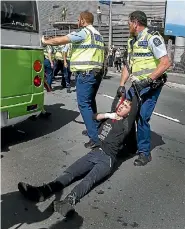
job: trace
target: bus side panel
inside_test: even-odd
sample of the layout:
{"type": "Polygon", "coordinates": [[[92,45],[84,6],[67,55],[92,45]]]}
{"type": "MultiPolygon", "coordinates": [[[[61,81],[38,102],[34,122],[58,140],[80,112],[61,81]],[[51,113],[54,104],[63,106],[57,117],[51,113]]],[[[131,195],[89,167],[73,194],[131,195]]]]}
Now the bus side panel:
{"type": "Polygon", "coordinates": [[[44,98],[44,90],[43,86],[44,70],[44,65],[39,73],[35,72],[33,67],[35,60],[40,60],[43,65],[43,59],[44,59],[42,50],[28,50],[2,49],[2,84],[1,107],[1,112],[7,112],[7,116],[9,119],[30,114],[36,112],[43,110],[44,98]],[[42,83],[40,87],[36,87],[34,84],[34,78],[36,75],[40,76],[42,80],[42,83]]]}
{"type": "Polygon", "coordinates": [[[23,95],[27,95],[32,93],[32,50],[28,50],[8,49],[2,49],[1,52],[1,76],[2,80],[1,81],[2,89],[1,94],[2,92],[2,98],[12,97],[17,96],[23,95]]]}
{"type": "Polygon", "coordinates": [[[1,107],[1,112],[7,112],[8,119],[10,119],[26,115],[31,114],[33,114],[39,111],[42,111],[43,107],[44,95],[43,91],[42,93],[36,94],[31,95],[31,99],[30,102],[23,103],[19,103],[18,101],[19,101],[23,98],[17,98],[17,104],[16,105],[12,105],[3,107],[1,107]],[[34,109],[30,110],[27,109],[32,106],[35,105],[36,105],[34,109]]]}

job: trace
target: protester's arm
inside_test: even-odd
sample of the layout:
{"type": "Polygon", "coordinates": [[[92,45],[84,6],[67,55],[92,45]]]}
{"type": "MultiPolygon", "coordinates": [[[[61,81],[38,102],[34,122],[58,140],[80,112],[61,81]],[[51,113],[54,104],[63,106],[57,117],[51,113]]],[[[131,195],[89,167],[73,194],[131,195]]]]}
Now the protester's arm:
{"type": "Polygon", "coordinates": [[[99,114],[95,114],[94,113],[93,118],[99,121],[105,119],[110,118],[111,119],[115,119],[116,117],[116,113],[97,113],[99,114]]]}

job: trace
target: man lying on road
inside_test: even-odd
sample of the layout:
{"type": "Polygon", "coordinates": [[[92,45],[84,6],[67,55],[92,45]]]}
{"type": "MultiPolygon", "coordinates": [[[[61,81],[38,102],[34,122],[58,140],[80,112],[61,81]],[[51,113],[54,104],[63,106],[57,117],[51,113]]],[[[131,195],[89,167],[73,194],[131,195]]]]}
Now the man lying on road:
{"type": "Polygon", "coordinates": [[[63,201],[54,201],[54,210],[60,213],[65,217],[69,212],[74,211],[74,207],[76,203],[90,191],[94,185],[107,176],[111,174],[114,165],[116,161],[116,157],[122,148],[124,140],[130,131],[134,123],[136,117],[137,111],[137,101],[136,97],[133,97],[132,102],[128,100],[123,101],[119,106],[114,113],[96,114],[94,118],[97,120],[102,121],[99,131],[99,136],[100,142],[98,147],[94,149],[84,156],[75,162],[60,176],[56,180],[42,186],[37,187],[21,182],[18,184],[18,188],[21,193],[28,199],[35,201],[43,201],[49,197],[56,192],[61,191],[72,182],[76,178],[81,176],[87,174],[84,178],[71,192],[63,201]]]}

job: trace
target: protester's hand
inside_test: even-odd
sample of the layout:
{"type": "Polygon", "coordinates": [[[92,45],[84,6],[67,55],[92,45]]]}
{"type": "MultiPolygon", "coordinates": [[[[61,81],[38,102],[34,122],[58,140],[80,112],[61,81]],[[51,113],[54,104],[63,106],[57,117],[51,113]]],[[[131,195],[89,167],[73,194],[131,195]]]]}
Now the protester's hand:
{"type": "Polygon", "coordinates": [[[125,86],[119,86],[119,88],[117,90],[117,96],[120,97],[125,97],[126,93],[126,91],[125,86]]]}
{"type": "Polygon", "coordinates": [[[150,78],[141,80],[137,81],[134,81],[132,82],[138,91],[139,92],[143,89],[147,87],[150,87],[153,82],[154,81],[150,78]]]}

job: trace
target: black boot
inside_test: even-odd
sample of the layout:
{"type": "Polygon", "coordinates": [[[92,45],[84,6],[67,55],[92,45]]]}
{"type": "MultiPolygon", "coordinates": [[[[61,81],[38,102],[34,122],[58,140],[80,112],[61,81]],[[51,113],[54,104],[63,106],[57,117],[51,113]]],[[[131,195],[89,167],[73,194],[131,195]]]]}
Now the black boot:
{"type": "Polygon", "coordinates": [[[27,184],[23,182],[19,182],[18,184],[18,188],[22,195],[26,198],[32,201],[41,202],[47,199],[48,198],[56,192],[60,191],[65,187],[58,181],[53,181],[55,182],[51,182],[42,186],[34,186],[27,184]]]}
{"type": "Polygon", "coordinates": [[[67,88],[67,93],[71,93],[71,89],[69,88],[67,88]]]}
{"type": "Polygon", "coordinates": [[[92,148],[98,147],[99,144],[94,142],[94,141],[90,139],[89,142],[88,142],[84,144],[85,148],[94,149],[92,148]]]}
{"type": "Polygon", "coordinates": [[[149,162],[152,160],[151,154],[150,153],[147,157],[144,153],[140,153],[137,159],[135,159],[134,164],[136,166],[144,166],[149,162]]]}
{"type": "Polygon", "coordinates": [[[75,194],[74,193],[70,193],[64,200],[60,201],[54,201],[53,203],[54,207],[54,211],[58,212],[59,213],[65,217],[69,216],[70,215],[75,212],[74,206],[75,206],[77,201],[76,198],[75,194]]]}
{"type": "Polygon", "coordinates": [[[83,130],[82,133],[83,134],[81,135],[88,136],[88,134],[87,130],[83,130]]]}

